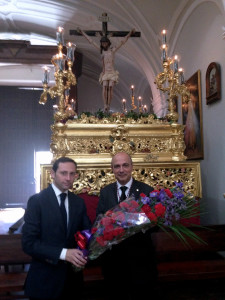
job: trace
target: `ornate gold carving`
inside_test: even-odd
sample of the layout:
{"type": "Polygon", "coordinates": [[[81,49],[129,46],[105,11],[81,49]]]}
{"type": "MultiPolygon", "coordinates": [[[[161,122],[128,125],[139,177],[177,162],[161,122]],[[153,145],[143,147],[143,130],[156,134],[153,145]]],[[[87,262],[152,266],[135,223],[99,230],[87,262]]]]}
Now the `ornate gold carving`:
{"type": "Polygon", "coordinates": [[[107,157],[108,161],[116,152],[125,151],[132,155],[139,155],[139,161],[182,161],[187,158],[183,155],[185,147],[183,136],[183,132],[184,126],[179,124],[171,124],[165,121],[155,120],[152,114],[139,120],[125,119],[124,114],[114,114],[111,119],[104,119],[100,120],[95,117],[87,117],[84,113],[81,119],[70,120],[63,124],[59,122],[54,124],[51,128],[53,132],[52,137],[52,141],[50,147],[53,154],[53,160],[57,159],[58,157],[68,155],[75,158],[79,161],[86,160],[86,161],[93,160],[93,156],[90,157],[90,153],[95,155],[95,161],[100,161],[107,157]]]}
{"type": "Polygon", "coordinates": [[[169,124],[168,122],[158,119],[157,119],[151,114],[147,116],[140,116],[142,117],[136,119],[127,117],[123,114],[119,113],[113,113],[113,114],[106,117],[100,118],[98,118],[94,116],[87,116],[87,115],[83,113],[79,118],[75,118],[74,120],[68,120],[68,124],[71,123],[93,124],[125,124],[123,123],[130,124],[169,124]]]}
{"type": "MultiPolygon", "coordinates": [[[[144,163],[134,164],[133,176],[136,179],[146,183],[154,187],[160,187],[171,188],[176,180],[183,182],[185,191],[189,191],[198,197],[202,197],[201,177],[200,170],[200,162],[156,163],[147,163],[149,164],[144,163]]],[[[110,165],[106,163],[106,166],[98,167],[93,165],[85,166],[81,164],[81,166],[78,165],[78,176],[73,186],[73,191],[78,194],[83,192],[87,192],[91,195],[99,195],[100,189],[106,185],[115,181],[114,175],[111,171],[110,165]]],[[[42,174],[41,179],[41,189],[46,188],[51,181],[50,171],[51,167],[50,165],[43,165],[41,172],[42,174]]]]}
{"type": "Polygon", "coordinates": [[[176,111],[175,106],[176,108],[175,102],[178,98],[178,95],[181,95],[182,98],[186,99],[186,101],[190,101],[190,92],[183,82],[181,84],[179,81],[179,73],[175,72],[171,69],[171,65],[174,61],[174,59],[168,58],[163,63],[163,72],[159,73],[156,77],[155,80],[155,84],[156,84],[158,89],[160,89],[163,93],[167,93],[168,97],[167,102],[168,100],[168,110],[167,119],[173,123],[177,123],[178,119],[178,114],[176,111]]]}

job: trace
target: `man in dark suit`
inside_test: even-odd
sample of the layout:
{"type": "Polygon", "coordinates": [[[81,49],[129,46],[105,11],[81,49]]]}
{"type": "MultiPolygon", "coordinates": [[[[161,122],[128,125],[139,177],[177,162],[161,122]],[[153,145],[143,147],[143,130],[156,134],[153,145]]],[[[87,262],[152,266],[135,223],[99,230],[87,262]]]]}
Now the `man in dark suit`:
{"type": "Polygon", "coordinates": [[[25,222],[22,229],[22,245],[24,252],[32,257],[32,262],[30,266],[25,284],[25,295],[33,299],[71,299],[71,294],[73,299],[80,299],[83,280],[82,271],[75,272],[72,266],[82,267],[88,262],[81,252],[77,247],[74,236],[75,232],[91,228],[91,224],[86,212],[86,207],[84,201],[69,190],[72,186],[76,175],[76,162],[69,158],[65,157],[60,157],[53,165],[51,172],[53,183],[46,189],[30,197],[24,217],[25,222]]]}
{"type": "MultiPolygon", "coordinates": [[[[130,237],[119,244],[112,246],[112,249],[107,251],[102,255],[101,260],[103,273],[106,285],[106,299],[144,299],[149,292],[149,299],[156,296],[157,271],[154,248],[151,239],[151,230],[144,232],[146,233],[141,232],[130,237]]],[[[117,181],[103,188],[100,192],[100,196],[96,215],[103,214],[108,210],[115,206],[126,198],[133,195],[137,200],[142,192],[148,196],[153,189],[153,188],[142,182],[135,180],[132,176],[133,165],[131,157],[125,152],[118,153],[112,158],[111,167],[117,181]]]]}

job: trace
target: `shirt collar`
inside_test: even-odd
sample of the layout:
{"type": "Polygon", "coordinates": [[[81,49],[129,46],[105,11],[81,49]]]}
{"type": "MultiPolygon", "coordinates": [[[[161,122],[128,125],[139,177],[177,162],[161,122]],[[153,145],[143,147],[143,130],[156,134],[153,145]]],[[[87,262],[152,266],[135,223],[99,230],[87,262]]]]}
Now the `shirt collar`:
{"type": "MultiPolygon", "coordinates": [[[[57,197],[62,193],[62,191],[57,188],[59,187],[56,187],[54,183],[52,183],[52,187],[57,197]]],[[[65,193],[68,195],[68,191],[63,192],[65,193]]]]}
{"type": "Polygon", "coordinates": [[[117,186],[119,190],[121,186],[126,186],[129,190],[131,186],[133,181],[133,180],[132,176],[131,178],[125,185],[121,185],[117,180],[117,186]]]}

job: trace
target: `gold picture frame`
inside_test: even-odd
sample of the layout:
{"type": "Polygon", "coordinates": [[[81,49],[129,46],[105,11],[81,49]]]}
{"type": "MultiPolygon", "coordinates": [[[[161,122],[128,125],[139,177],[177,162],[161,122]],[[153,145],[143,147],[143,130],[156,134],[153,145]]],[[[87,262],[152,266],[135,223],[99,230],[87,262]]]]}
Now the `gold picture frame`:
{"type": "Polygon", "coordinates": [[[203,146],[202,121],[202,112],[201,89],[201,74],[199,69],[187,80],[185,84],[188,88],[191,95],[189,103],[182,102],[182,113],[183,125],[185,125],[184,133],[184,137],[186,148],[184,153],[188,160],[193,159],[204,159],[203,146]]]}
{"type": "Polygon", "coordinates": [[[209,64],[209,65],[206,72],[206,103],[207,105],[212,103],[216,101],[221,99],[221,72],[219,63],[213,62],[209,64]]]}

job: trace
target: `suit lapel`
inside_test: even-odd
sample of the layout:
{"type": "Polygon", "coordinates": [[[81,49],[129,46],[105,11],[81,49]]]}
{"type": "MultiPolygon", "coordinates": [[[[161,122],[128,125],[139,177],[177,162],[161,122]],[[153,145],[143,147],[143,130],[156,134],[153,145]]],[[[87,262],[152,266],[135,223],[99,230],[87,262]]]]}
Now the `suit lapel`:
{"type": "Polygon", "coordinates": [[[106,206],[107,210],[113,207],[118,204],[117,189],[117,184],[118,183],[114,182],[107,191],[106,199],[108,199],[106,203],[106,206]]]}
{"type": "Polygon", "coordinates": [[[138,188],[137,182],[134,178],[129,192],[129,196],[133,196],[132,195],[136,198],[137,196],[140,192],[138,188]]]}
{"type": "Polygon", "coordinates": [[[113,189],[112,194],[115,205],[119,204],[118,203],[118,195],[117,186],[117,182],[115,182],[113,186],[113,189]]]}
{"type": "Polygon", "coordinates": [[[74,216],[76,212],[75,213],[76,200],[75,202],[72,198],[71,200],[71,195],[69,191],[68,192],[68,199],[69,215],[69,220],[67,234],[70,232],[71,227],[74,220],[73,221],[72,216],[74,217],[74,216]]]}

